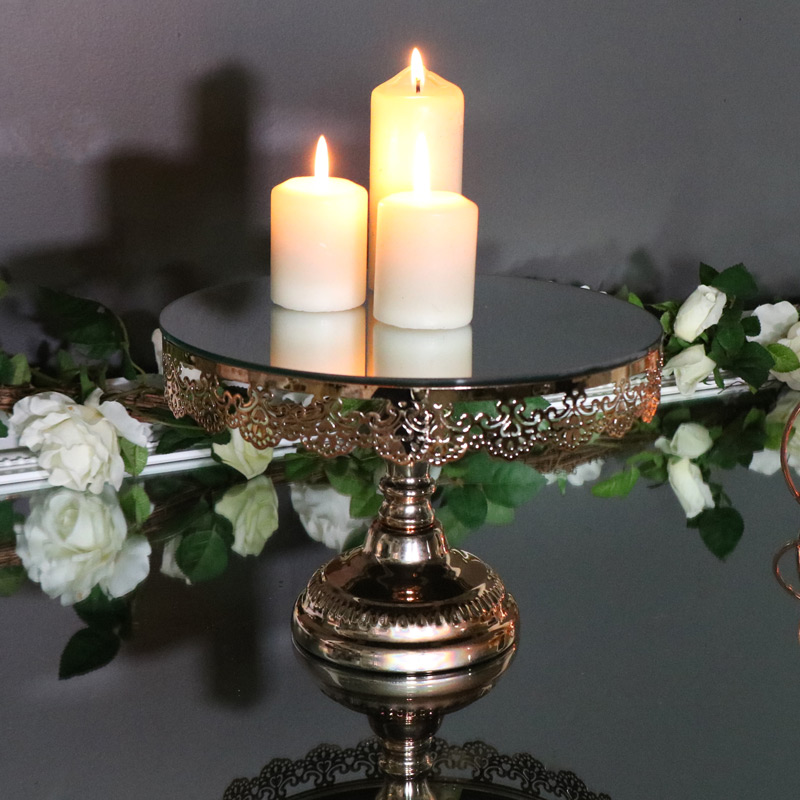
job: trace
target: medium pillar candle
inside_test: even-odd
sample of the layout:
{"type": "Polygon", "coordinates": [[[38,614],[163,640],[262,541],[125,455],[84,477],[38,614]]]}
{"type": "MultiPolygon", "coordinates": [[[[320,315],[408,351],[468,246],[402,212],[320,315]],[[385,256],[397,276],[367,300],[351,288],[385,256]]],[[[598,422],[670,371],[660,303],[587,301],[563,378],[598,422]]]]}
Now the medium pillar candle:
{"type": "Polygon", "coordinates": [[[377,321],[372,330],[372,343],[373,361],[369,375],[377,377],[392,378],[441,379],[472,378],[472,326],[448,330],[416,330],[400,328],[377,321]]]}
{"type": "Polygon", "coordinates": [[[374,317],[382,322],[402,328],[442,329],[457,328],[470,324],[473,312],[478,222],[478,206],[455,192],[430,191],[426,182],[428,161],[424,135],[420,135],[415,166],[414,191],[389,195],[379,203],[377,221],[374,317]]]}
{"type": "Polygon", "coordinates": [[[388,195],[411,190],[415,143],[420,133],[424,133],[431,149],[431,188],[461,193],[464,114],[464,96],[460,88],[425,68],[415,47],[411,65],[389,80],[374,89],[371,98],[370,154],[370,201],[369,250],[370,286],[374,285],[372,274],[374,267],[378,202],[388,195]]]}
{"type": "Polygon", "coordinates": [[[289,309],[301,311],[342,311],[361,305],[366,297],[367,194],[363,187],[343,178],[329,177],[326,141],[321,137],[318,146],[314,176],[292,178],[273,188],[271,195],[271,297],[274,303],[289,309]]]}

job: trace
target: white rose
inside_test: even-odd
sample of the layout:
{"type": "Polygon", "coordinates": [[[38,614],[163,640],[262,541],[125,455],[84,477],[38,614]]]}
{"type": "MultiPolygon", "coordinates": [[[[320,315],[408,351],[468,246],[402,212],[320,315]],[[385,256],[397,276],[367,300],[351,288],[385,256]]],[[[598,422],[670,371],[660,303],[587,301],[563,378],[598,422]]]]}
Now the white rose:
{"type": "Polygon", "coordinates": [[[151,338],[154,350],[154,354],[157,366],[158,373],[163,375],[163,334],[159,327],[153,331],[151,338]]]}
{"type": "Polygon", "coordinates": [[[560,471],[552,473],[545,473],[543,477],[547,480],[548,485],[554,483],[563,477],[570,485],[577,486],[582,486],[584,483],[596,480],[600,476],[604,461],[603,459],[596,459],[585,463],[580,464],[570,472],[560,471]]]}
{"type": "MultiPolygon", "coordinates": [[[[783,391],[772,410],[766,416],[766,423],[775,423],[785,426],[792,412],[800,401],[800,392],[787,389],[783,391]]],[[[800,463],[800,437],[797,432],[800,420],[796,419],[794,425],[795,434],[790,437],[787,449],[790,465],[796,468],[800,463]]],[[[777,465],[773,471],[777,471],[780,467],[779,450],[772,450],[777,459],[777,465]]]]}
{"type": "MultiPolygon", "coordinates": [[[[787,337],[779,339],[777,343],[785,346],[791,349],[800,359],[800,322],[790,328],[787,333],[787,337]]],[[[771,371],[772,376],[785,383],[793,390],[800,391],[800,368],[789,372],[781,372],[771,371]]]]}
{"type": "Polygon", "coordinates": [[[667,454],[685,458],[694,459],[706,453],[711,447],[713,443],[709,432],[705,427],[697,423],[686,422],[680,425],[670,441],[664,437],[660,437],[655,441],[655,446],[667,454]]]}
{"type": "Polygon", "coordinates": [[[233,526],[234,538],[233,551],[243,556],[260,554],[267,540],[278,527],[278,498],[272,480],[263,475],[254,478],[246,483],[231,487],[215,505],[215,511],[229,520],[233,526]]]}
{"type": "Polygon", "coordinates": [[[674,324],[674,333],[682,339],[688,342],[694,341],[703,331],[719,322],[728,297],[718,289],[701,284],[687,299],[679,309],[674,324]]]}
{"type": "Polygon", "coordinates": [[[699,467],[687,458],[682,458],[678,460],[672,460],[667,464],[669,482],[687,517],[691,519],[699,514],[706,508],[713,508],[714,504],[710,488],[704,481],[699,467]]]}
{"type": "Polygon", "coordinates": [[[118,489],[122,482],[124,471],[118,440],[121,436],[137,445],[147,446],[150,426],[132,419],[120,403],[113,401],[100,402],[101,390],[97,388],[82,405],[65,395],[54,391],[27,396],[16,403],[10,421],[10,426],[21,446],[28,447],[37,457],[39,466],[48,472],[48,483],[80,491],[87,490],[99,495],[106,482],[118,489]]]}
{"type": "Polygon", "coordinates": [[[758,317],[761,327],[760,333],[756,336],[747,336],[748,341],[754,341],[764,346],[786,337],[790,328],[798,322],[799,318],[798,312],[794,305],[785,300],[775,304],[762,304],[753,311],[753,316],[758,317]]]}
{"type": "Polygon", "coordinates": [[[273,457],[273,449],[269,448],[261,450],[245,440],[237,428],[230,431],[231,437],[230,442],[225,445],[214,444],[211,449],[219,456],[224,463],[236,469],[248,479],[252,478],[264,472],[271,462],[273,457]]]}
{"type": "Polygon", "coordinates": [[[367,518],[352,518],[349,511],[350,497],[339,493],[333,487],[325,485],[321,486],[306,484],[291,484],[291,500],[303,526],[311,538],[324,544],[331,549],[341,551],[351,534],[359,528],[368,527],[372,520],[367,518]]]}
{"type": "Polygon", "coordinates": [[[181,536],[174,536],[167,541],[163,546],[160,571],[165,576],[182,580],[187,584],[191,584],[190,580],[180,568],[177,563],[176,552],[181,541],[181,536]]]}
{"type": "Polygon", "coordinates": [[[703,344],[698,344],[684,350],[673,357],[665,364],[663,371],[664,377],[674,373],[677,387],[680,393],[687,396],[694,394],[698,383],[710,375],[716,367],[716,363],[711,358],[707,356],[703,344]]]}
{"type": "Polygon", "coordinates": [[[142,535],[128,536],[126,521],[113,488],[106,487],[96,495],[61,488],[33,498],[29,514],[17,536],[17,552],[30,578],[41,584],[43,591],[53,598],[59,597],[63,605],[70,605],[85,599],[97,585],[110,597],[121,597],[134,589],[149,573],[150,542],[142,535]]]}

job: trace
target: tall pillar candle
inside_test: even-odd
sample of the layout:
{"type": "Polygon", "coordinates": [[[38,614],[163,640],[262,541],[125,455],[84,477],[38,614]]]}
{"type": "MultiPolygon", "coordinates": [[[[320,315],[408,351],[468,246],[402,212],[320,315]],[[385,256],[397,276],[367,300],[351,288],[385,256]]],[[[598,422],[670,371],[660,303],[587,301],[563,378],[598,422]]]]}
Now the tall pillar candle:
{"type": "Polygon", "coordinates": [[[327,149],[323,136],[319,138],[314,176],[292,178],[273,188],[271,195],[271,299],[278,305],[298,311],[342,311],[362,305],[366,295],[367,201],[367,193],[364,188],[346,179],[329,176],[327,149]]]}
{"type": "Polygon", "coordinates": [[[420,132],[425,134],[431,150],[431,188],[461,193],[464,114],[464,96],[460,88],[425,68],[419,53],[415,48],[411,66],[374,89],[371,96],[369,253],[370,287],[374,285],[373,275],[376,243],[377,205],[387,195],[412,189],[412,175],[415,143],[420,132]]]}
{"type": "Polygon", "coordinates": [[[470,324],[473,312],[478,222],[478,206],[458,193],[429,190],[427,180],[427,150],[422,133],[418,141],[413,191],[393,194],[380,201],[378,208],[377,221],[374,317],[385,323],[404,328],[442,329],[457,328],[470,324]]]}

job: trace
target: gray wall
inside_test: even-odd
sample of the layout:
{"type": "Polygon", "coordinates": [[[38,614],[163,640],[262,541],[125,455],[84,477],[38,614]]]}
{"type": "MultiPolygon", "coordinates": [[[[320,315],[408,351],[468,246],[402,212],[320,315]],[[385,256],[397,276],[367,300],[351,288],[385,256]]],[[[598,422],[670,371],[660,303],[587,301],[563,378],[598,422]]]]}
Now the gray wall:
{"type": "Polygon", "coordinates": [[[518,272],[606,286],[626,280],[637,289],[649,284],[659,294],[688,294],[701,259],[721,268],[742,260],[763,278],[769,293],[797,294],[800,196],[800,4],[796,0],[632,2],[628,0],[433,0],[389,3],[382,0],[65,0],[0,0],[0,263],[9,275],[83,291],[126,310],[144,331],[164,303],[189,289],[267,267],[269,188],[290,176],[307,173],[314,140],[324,130],[332,146],[336,173],[367,183],[370,90],[403,67],[413,44],[421,46],[430,68],[462,86],[467,103],[464,192],[481,207],[480,268],[485,271],[518,272]]]}

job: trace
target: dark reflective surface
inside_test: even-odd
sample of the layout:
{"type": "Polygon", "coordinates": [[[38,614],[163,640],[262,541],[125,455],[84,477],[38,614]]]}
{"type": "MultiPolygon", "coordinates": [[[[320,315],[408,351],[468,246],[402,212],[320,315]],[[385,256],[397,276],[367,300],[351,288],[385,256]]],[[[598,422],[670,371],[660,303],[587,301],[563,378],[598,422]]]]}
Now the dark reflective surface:
{"type": "MultiPolygon", "coordinates": [[[[647,798],[744,798],[793,796],[800,774],[797,712],[800,707],[800,604],[782,589],[771,573],[772,555],[796,534],[800,513],[778,473],[767,477],[740,466],[714,474],[745,521],[744,535],[722,561],[687,521],[668,485],[653,489],[641,480],[627,498],[593,497],[589,483],[544,486],[533,499],[516,507],[513,523],[485,526],[459,539],[459,545],[479,555],[500,573],[521,607],[522,633],[514,661],[490,695],[445,718],[438,734],[456,745],[479,738],[505,753],[529,752],[551,769],[571,769],[595,792],[624,800],[647,798]]],[[[279,523],[258,555],[229,554],[227,569],[214,579],[189,585],[160,571],[168,526],[147,532],[153,547],[151,574],[134,594],[130,630],[109,665],[67,680],[58,680],[59,663],[69,639],[86,624],[31,582],[0,602],[0,628],[4,633],[0,680],[4,689],[0,784],[3,798],[220,798],[235,778],[252,778],[276,756],[299,760],[322,742],[350,748],[370,734],[364,718],[325,697],[297,662],[288,625],[293,603],[312,572],[333,553],[306,533],[295,509],[302,488],[283,484],[275,464],[279,523]]],[[[316,537],[342,541],[359,526],[337,522],[329,506],[310,513],[306,501],[304,519],[316,537]]],[[[37,496],[16,498],[13,508],[23,513],[37,496]]],[[[618,469],[607,460],[601,478],[618,469]]]]}
{"type": "Polygon", "coordinates": [[[288,373],[314,372],[325,376],[392,385],[486,385],[541,381],[591,373],[628,363],[646,354],[661,338],[659,321],[635,306],[600,293],[554,283],[507,277],[477,276],[475,315],[470,329],[459,329],[459,333],[385,331],[386,326],[375,327],[366,313],[366,339],[353,330],[358,324],[358,313],[318,314],[288,313],[270,304],[268,278],[218,286],[191,294],[167,306],[159,321],[166,335],[180,345],[227,364],[288,373]],[[308,351],[329,351],[328,362],[320,356],[309,362],[308,351]],[[464,374],[453,374],[446,369],[461,363],[464,374]],[[441,363],[419,365],[421,352],[429,361],[441,363]],[[409,375],[416,359],[419,372],[409,375]],[[428,337],[430,348],[419,339],[428,337]]]}

